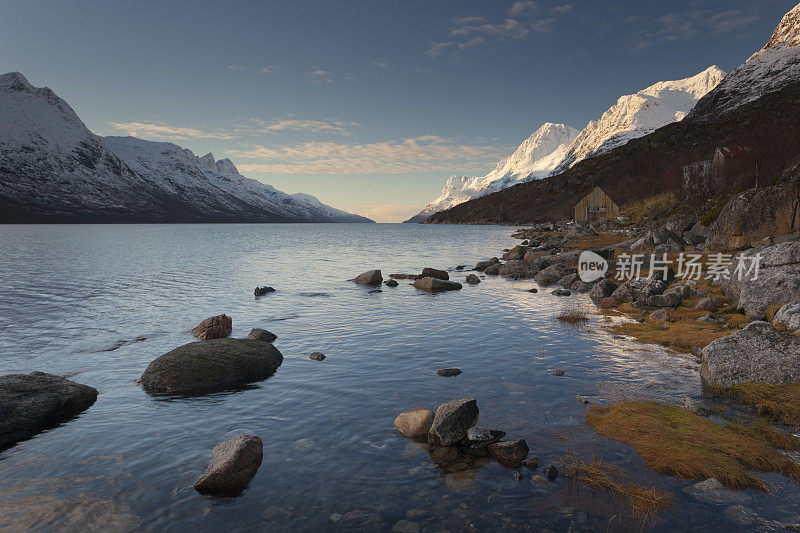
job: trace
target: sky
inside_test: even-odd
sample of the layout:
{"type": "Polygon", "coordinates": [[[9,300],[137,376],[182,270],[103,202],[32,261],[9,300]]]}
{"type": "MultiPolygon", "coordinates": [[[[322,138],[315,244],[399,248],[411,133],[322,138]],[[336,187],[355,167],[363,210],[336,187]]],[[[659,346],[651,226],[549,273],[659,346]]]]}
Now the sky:
{"type": "Polygon", "coordinates": [[[73,107],[91,130],[100,135],[129,135],[179,144],[197,153],[231,158],[242,173],[290,193],[306,192],[333,206],[386,222],[403,221],[439,196],[445,180],[453,174],[483,176],[544,122],[565,123],[580,130],[623,96],[660,81],[686,78],[714,64],[730,72],[767,41],[781,17],[797,3],[784,0],[696,0],[661,2],[622,1],[414,0],[168,1],[0,0],[0,72],[21,71],[34,86],[49,86],[73,107]]]}

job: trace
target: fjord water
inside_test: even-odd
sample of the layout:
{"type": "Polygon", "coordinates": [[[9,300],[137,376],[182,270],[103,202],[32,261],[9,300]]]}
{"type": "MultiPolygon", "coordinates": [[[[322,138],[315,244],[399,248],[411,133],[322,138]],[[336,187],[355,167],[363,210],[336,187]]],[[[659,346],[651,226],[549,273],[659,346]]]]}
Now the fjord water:
{"type": "MultiPolygon", "coordinates": [[[[367,224],[275,225],[140,225],[0,226],[0,374],[39,371],[68,375],[99,390],[98,402],[77,418],[0,453],[0,529],[75,530],[335,530],[334,517],[356,510],[379,517],[386,529],[406,517],[429,530],[576,529],[639,528],[638,524],[613,522],[622,507],[616,499],[558,477],[555,483],[535,481],[531,471],[518,483],[509,470],[489,460],[452,464],[396,433],[391,424],[399,412],[418,406],[433,407],[455,398],[477,398],[481,426],[504,429],[510,438],[525,438],[543,467],[569,452],[622,465],[633,479],[675,492],[675,505],[645,527],[666,530],[727,525],[722,506],[696,501],[681,491],[688,483],[646,470],[635,450],[599,437],[584,424],[585,407],[576,397],[583,394],[592,403],[643,397],[677,402],[702,400],[694,360],[611,336],[598,327],[605,318],[593,314],[588,328],[564,329],[553,317],[566,304],[594,309],[585,295],[558,298],[545,290],[531,295],[532,281],[490,278],[456,292],[433,295],[418,291],[406,281],[375,294],[346,280],[368,269],[415,273],[427,266],[451,270],[451,279],[462,282],[467,273],[452,271],[456,265],[471,265],[515,244],[508,227],[367,224]],[[135,383],[149,362],[172,348],[194,340],[187,332],[205,317],[222,313],[233,316],[233,337],[243,337],[255,326],[273,331],[285,360],[273,377],[242,390],[184,398],[152,397],[135,383]],[[216,444],[244,430],[264,439],[264,462],[247,490],[236,498],[209,498],[195,493],[190,484],[202,473],[216,444]],[[446,379],[434,373],[440,367],[461,367],[462,375],[446,379]],[[271,284],[277,292],[255,299],[253,287],[271,284]],[[323,363],[307,359],[316,350],[329,356],[323,363]],[[549,373],[556,368],[566,371],[561,378],[549,373]]],[[[776,488],[773,496],[745,492],[748,507],[772,519],[782,519],[798,499],[797,487],[779,476],[767,476],[776,488]]]]}

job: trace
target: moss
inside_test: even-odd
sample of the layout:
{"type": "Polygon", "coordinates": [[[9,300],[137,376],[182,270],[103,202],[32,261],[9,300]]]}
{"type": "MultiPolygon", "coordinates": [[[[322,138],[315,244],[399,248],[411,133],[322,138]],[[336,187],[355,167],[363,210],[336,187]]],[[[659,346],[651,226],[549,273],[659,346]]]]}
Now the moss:
{"type": "Polygon", "coordinates": [[[748,383],[722,389],[716,391],[743,403],[755,406],[763,416],[794,425],[800,425],[800,384],[764,384],[748,383]]]}
{"type": "Polygon", "coordinates": [[[691,480],[716,479],[728,488],[751,488],[766,490],[764,482],[749,471],[779,473],[800,482],[800,465],[778,451],[775,446],[788,450],[797,450],[800,446],[800,439],[779,432],[764,425],[721,424],[705,418],[687,409],[651,402],[636,402],[628,401],[613,406],[589,408],[586,415],[586,422],[605,437],[627,443],[635,448],[651,468],[661,473],[691,480]]]}
{"type": "Polygon", "coordinates": [[[628,481],[618,468],[603,461],[595,460],[588,463],[577,457],[569,456],[566,462],[566,471],[567,475],[595,489],[610,493],[628,502],[631,514],[634,518],[642,519],[650,517],[672,504],[672,493],[654,488],[636,484],[628,481]]]}
{"type": "Polygon", "coordinates": [[[670,210],[676,205],[677,201],[674,193],[669,192],[664,193],[637,200],[626,204],[621,211],[620,216],[629,218],[630,222],[636,225],[641,225],[647,218],[648,214],[655,212],[664,212],[670,210]]]}
{"type": "Polygon", "coordinates": [[[698,220],[702,225],[707,227],[715,221],[718,217],[720,213],[724,206],[724,203],[717,203],[705,214],[698,220]]]}

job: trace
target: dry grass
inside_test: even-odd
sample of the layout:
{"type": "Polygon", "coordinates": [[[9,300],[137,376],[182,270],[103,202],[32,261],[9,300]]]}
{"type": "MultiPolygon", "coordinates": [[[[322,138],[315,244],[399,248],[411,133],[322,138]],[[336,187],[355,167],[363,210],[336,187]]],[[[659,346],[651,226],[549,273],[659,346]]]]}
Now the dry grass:
{"type": "Polygon", "coordinates": [[[655,196],[632,202],[623,206],[620,216],[628,217],[633,224],[640,225],[645,221],[647,215],[654,210],[661,211],[667,210],[675,206],[677,202],[674,193],[669,192],[660,194],[655,196]]]}
{"type": "Polygon", "coordinates": [[[719,390],[720,393],[729,396],[738,401],[757,407],[762,416],[775,420],[779,420],[792,425],[800,425],[800,384],[780,385],[750,383],[735,386],[719,390]]]}
{"type": "Polygon", "coordinates": [[[610,493],[629,503],[631,513],[634,518],[645,519],[651,517],[672,503],[672,497],[671,493],[654,488],[635,484],[626,480],[618,468],[597,459],[587,463],[580,458],[568,455],[566,463],[566,474],[595,489],[610,493]]]}
{"type": "Polygon", "coordinates": [[[558,321],[572,325],[579,325],[587,323],[589,319],[588,314],[581,308],[574,306],[563,308],[561,311],[556,317],[558,321]]]}
{"type": "Polygon", "coordinates": [[[764,425],[747,426],[736,424],[721,424],[702,417],[687,409],[651,402],[636,402],[629,401],[608,407],[594,407],[587,410],[586,422],[605,437],[627,443],[635,448],[651,468],[661,473],[692,480],[715,478],[728,488],[752,488],[767,490],[764,482],[749,471],[776,472],[800,482],[800,465],[778,451],[774,447],[790,450],[800,449],[800,439],[779,432],[764,425]]]}

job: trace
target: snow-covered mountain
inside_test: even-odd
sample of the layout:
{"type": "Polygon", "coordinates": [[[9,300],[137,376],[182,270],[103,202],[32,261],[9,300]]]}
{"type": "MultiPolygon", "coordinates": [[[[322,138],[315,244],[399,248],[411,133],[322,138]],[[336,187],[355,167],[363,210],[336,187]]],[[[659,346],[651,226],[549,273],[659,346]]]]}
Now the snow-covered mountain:
{"type": "Polygon", "coordinates": [[[544,124],[520,145],[511,156],[500,161],[492,172],[481,177],[454,176],[448,179],[439,198],[428,204],[424,210],[406,222],[420,222],[432,214],[471,199],[498,191],[520,182],[547,176],[565,156],[567,149],[578,134],[577,130],[563,124],[548,123],[544,124]]]}
{"type": "Polygon", "coordinates": [[[98,137],[88,130],[69,105],[48,88],[35,88],[18,72],[0,75],[0,222],[135,221],[223,221],[366,222],[370,220],[324,205],[312,196],[301,194],[289,195],[260,182],[241,176],[233,163],[227,159],[215,161],[211,153],[199,158],[190,151],[173,144],[147,141],[131,137],[98,137]]]}
{"type": "Polygon", "coordinates": [[[701,100],[689,115],[688,120],[701,122],[755,100],[766,94],[778,91],[790,84],[800,81],[800,3],[783,17],[770,39],[764,47],[753,55],[743,64],[735,69],[713,90],[701,100]]]}
{"type": "Polygon", "coordinates": [[[623,96],[596,121],[590,121],[570,146],[565,157],[555,168],[552,174],[559,174],[585,158],[600,155],[626,143],[632,139],[644,136],[666,125],[683,119],[699,101],[704,96],[721,82],[726,73],[714,65],[694,76],[680,80],[659,82],[634,94],[623,96]]]}

